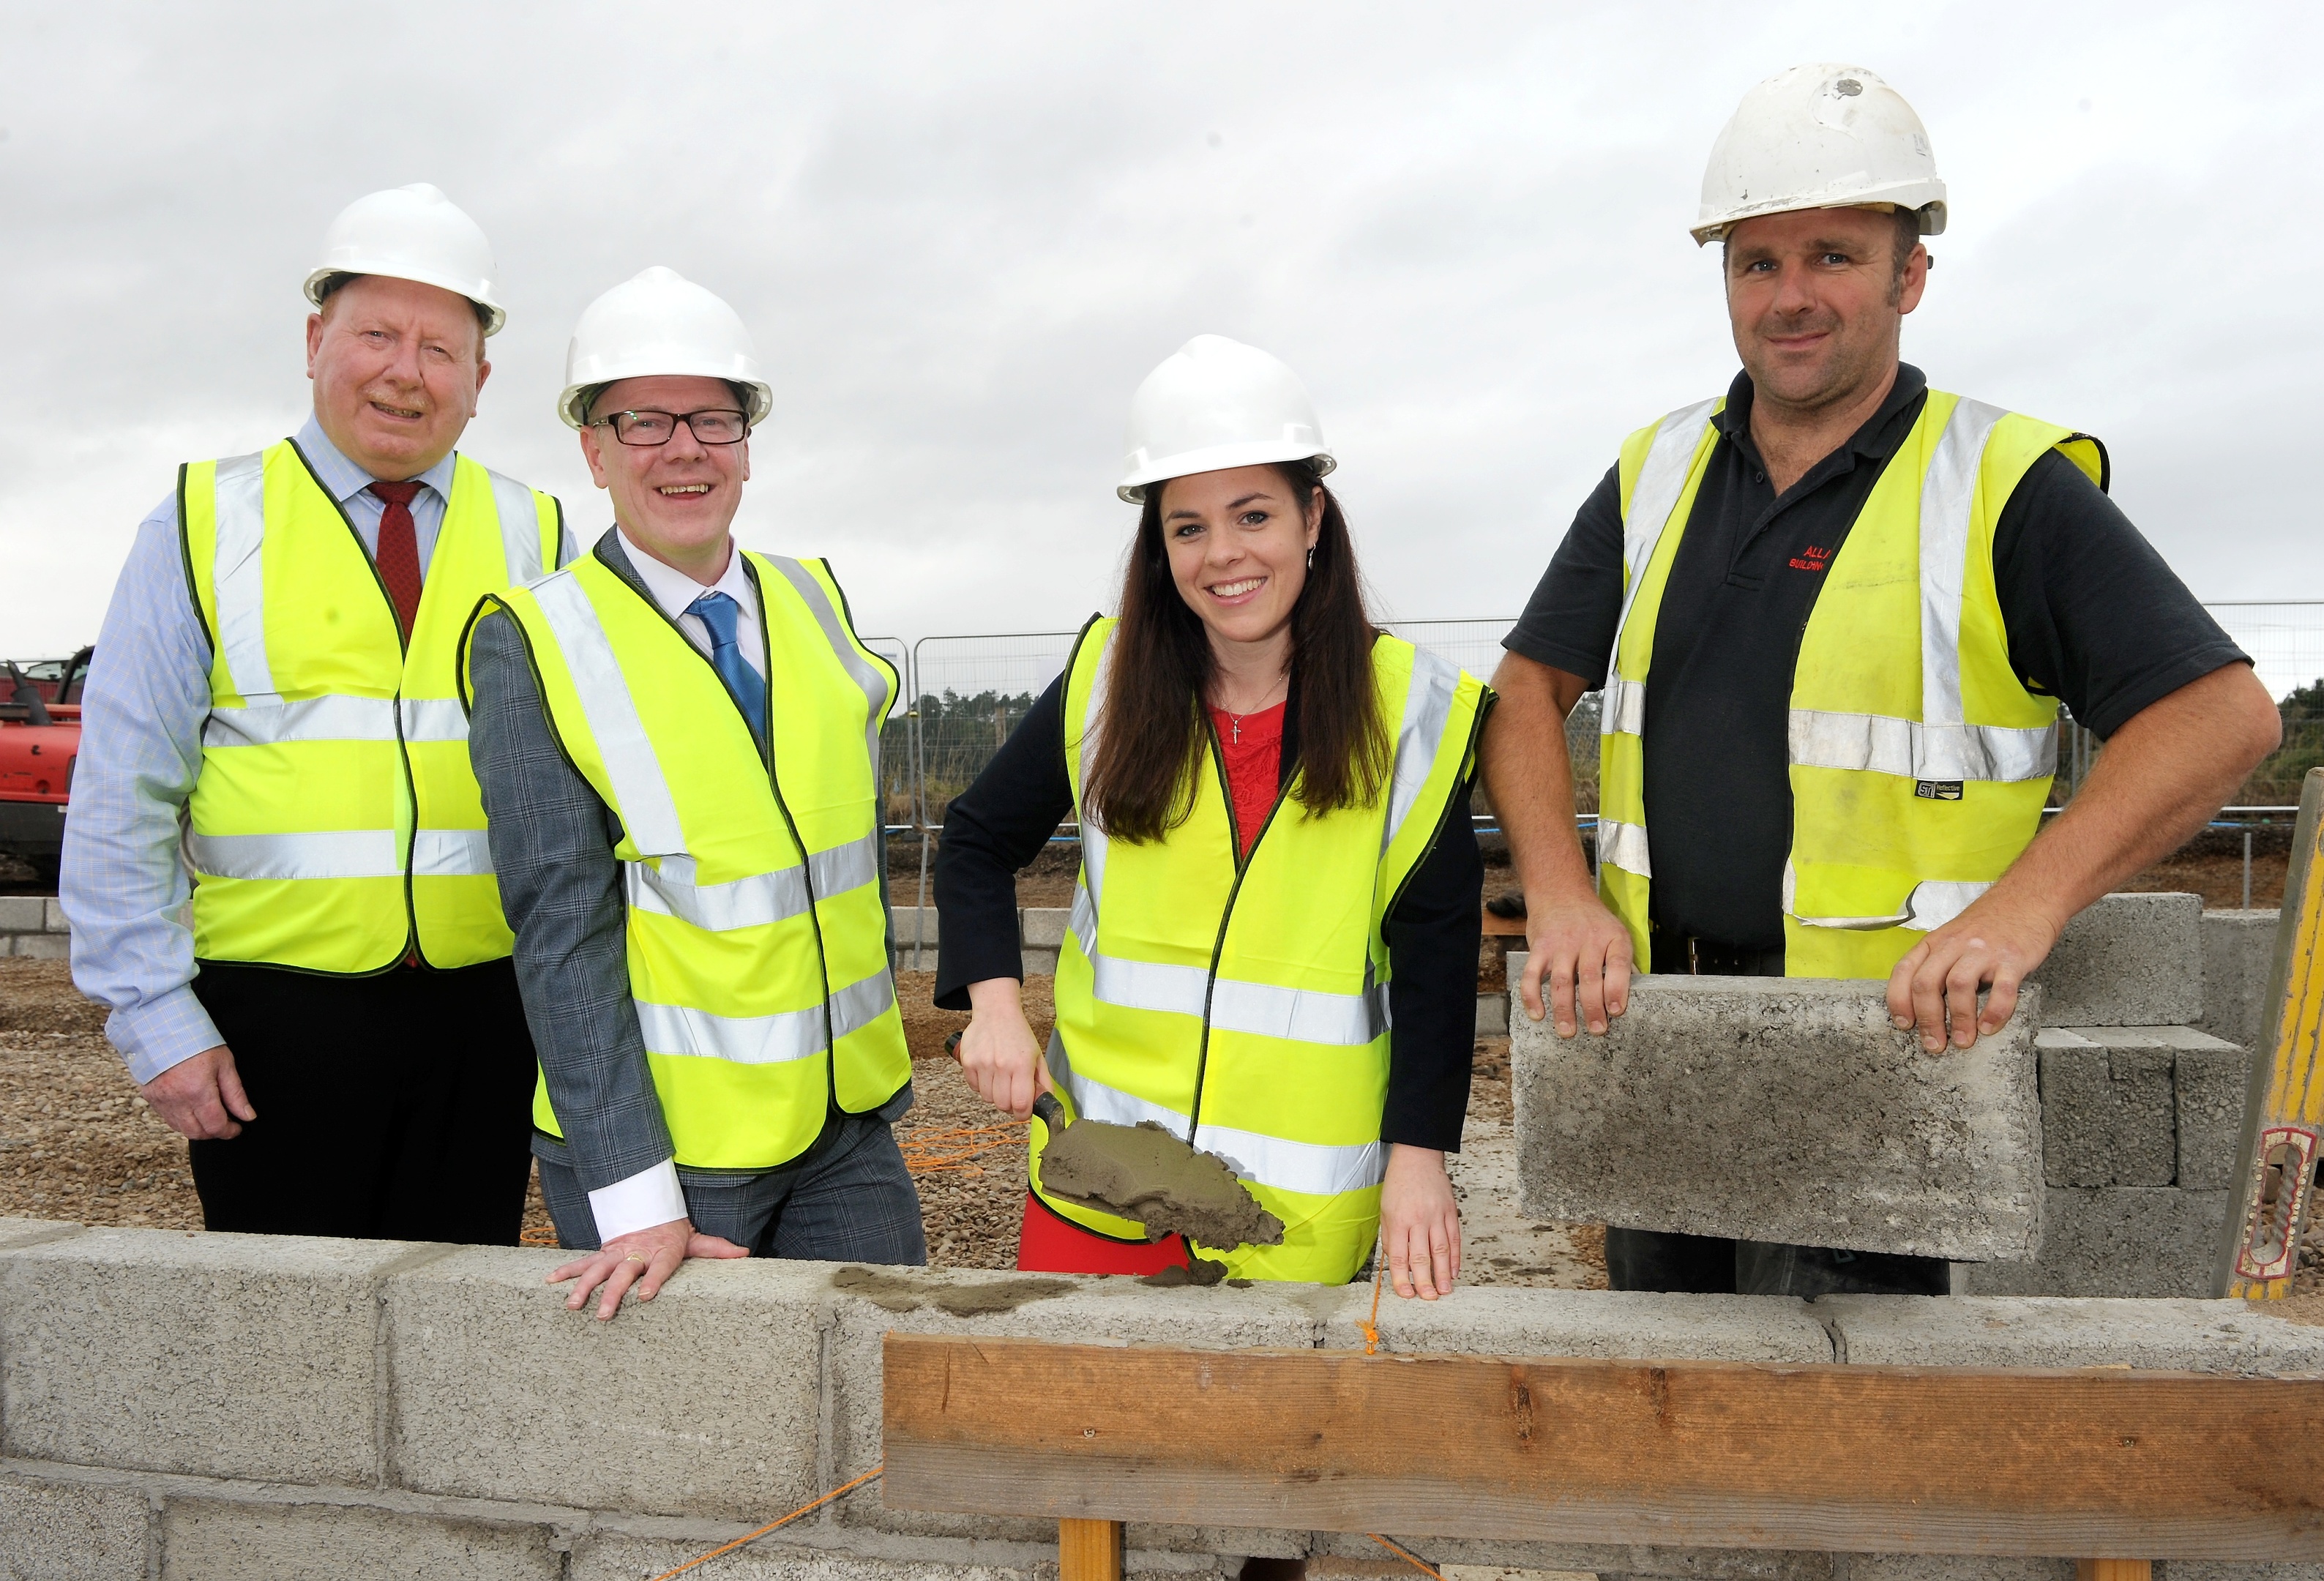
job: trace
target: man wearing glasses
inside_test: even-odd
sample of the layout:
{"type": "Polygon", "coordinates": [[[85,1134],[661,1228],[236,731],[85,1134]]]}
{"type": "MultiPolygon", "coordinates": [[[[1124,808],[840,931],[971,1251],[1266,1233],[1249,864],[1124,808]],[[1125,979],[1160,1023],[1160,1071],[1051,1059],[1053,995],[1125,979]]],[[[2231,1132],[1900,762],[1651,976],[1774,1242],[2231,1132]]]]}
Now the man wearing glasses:
{"type": "Polygon", "coordinates": [[[212,1230],[514,1244],[530,1171],[524,1100],[533,1062],[469,760],[455,671],[460,635],[480,596],[552,569],[566,558],[558,504],[455,452],[491,370],[484,346],[503,320],[491,248],[474,221],[429,185],[364,197],[336,218],[305,285],[313,414],[296,435],[252,454],[190,464],[138,532],[104,626],[88,684],[61,880],[77,985],[112,1010],[106,1031],[156,1114],[185,1136],[206,1224],[212,1230]]]}
{"type": "Polygon", "coordinates": [[[659,266],[606,292],[584,312],[572,342],[559,415],[576,430],[594,479],[609,495],[616,524],[569,569],[481,605],[466,654],[473,748],[521,985],[540,1060],[532,1146],[562,1244],[590,1254],[555,1271],[551,1281],[578,1281],[567,1306],[610,1319],[631,1286],[649,1300],[687,1257],[776,1256],[908,1264],[927,1260],[918,1199],[890,1126],[910,1105],[910,1063],[890,975],[877,757],[899,677],[855,637],[844,596],[825,563],[741,552],[729,533],[749,472],[749,432],[772,404],[747,329],[725,301],[659,266]]]}

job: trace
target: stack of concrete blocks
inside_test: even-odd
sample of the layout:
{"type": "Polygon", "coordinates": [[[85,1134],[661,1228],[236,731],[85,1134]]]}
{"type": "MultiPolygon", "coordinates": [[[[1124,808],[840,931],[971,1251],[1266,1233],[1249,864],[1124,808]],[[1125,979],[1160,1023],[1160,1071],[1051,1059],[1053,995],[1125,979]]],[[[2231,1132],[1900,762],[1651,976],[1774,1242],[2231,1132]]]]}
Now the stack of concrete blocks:
{"type": "MultiPolygon", "coordinates": [[[[552,1251],[103,1229],[0,1218],[0,1577],[456,1576],[464,1581],[630,1581],[663,1573],[873,1468],[881,1456],[881,1337],[889,1329],[1020,1336],[1084,1344],[1360,1348],[1369,1287],[1156,1290],[1133,1280],[856,1268],[775,1260],[690,1263],[654,1302],[601,1325],[542,1282],[563,1255],[552,1251]]],[[[2143,1367],[2284,1376],[2324,1373],[2324,1331],[2226,1303],[1884,1299],[1828,1300],[1464,1288],[1435,1303],[1387,1301],[1378,1324],[1387,1351],[1807,1363],[2143,1367]]],[[[890,1509],[875,1484],[708,1567],[719,1581],[1055,1581],[1055,1523],[890,1509]]],[[[1434,1562],[1718,1581],[2069,1581],[2072,1562],[1463,1540],[1412,1539],[1434,1562]]],[[[1379,1558],[1360,1534],[1131,1525],[1127,1569],[1148,1577],[1226,1579],[1242,1556],[1379,1558]]],[[[2324,1564],[2173,1564],[2165,1581],[2324,1581],[2324,1564]]]]}
{"type": "MultiPolygon", "coordinates": [[[[1027,976],[1054,975],[1070,914],[1068,909],[1024,907],[1018,913],[1022,969],[1027,976]]],[[[936,971],[940,937],[936,907],[892,907],[897,967],[900,970],[936,971]]]]}
{"type": "Polygon", "coordinates": [[[2274,931],[2245,911],[2206,915],[2192,893],[2111,894],[2073,920],[2034,979],[2045,987],[2039,1049],[2046,1196],[2043,1251],[2033,1263],[1987,1263],[1966,1270],[1967,1289],[1983,1294],[2199,1298],[2210,1294],[2241,1127],[2259,999],[2264,999],[2274,931]],[[2220,1026],[2240,1035],[2234,1040],[2203,1030],[2213,976],[2219,978],[2220,1026]]]}
{"type": "Polygon", "coordinates": [[[55,898],[34,896],[0,896],[0,957],[36,958],[62,960],[69,957],[69,932],[60,904],[55,898]]]}

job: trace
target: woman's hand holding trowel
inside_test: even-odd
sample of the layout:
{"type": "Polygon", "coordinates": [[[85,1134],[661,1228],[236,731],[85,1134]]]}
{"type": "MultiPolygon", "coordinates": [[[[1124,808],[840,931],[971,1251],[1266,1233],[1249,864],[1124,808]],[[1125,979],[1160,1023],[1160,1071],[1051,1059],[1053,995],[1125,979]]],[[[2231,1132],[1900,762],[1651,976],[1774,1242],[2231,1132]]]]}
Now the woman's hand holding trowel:
{"type": "Polygon", "coordinates": [[[1026,1019],[1021,1003],[1021,985],[1017,978],[1001,977],[973,983],[967,988],[973,1007],[971,1023],[957,1038],[954,1051],[972,1088],[982,1098],[1020,1120],[1029,1116],[1036,1095],[1054,1090],[1042,1057],[1042,1048],[1026,1019]]]}

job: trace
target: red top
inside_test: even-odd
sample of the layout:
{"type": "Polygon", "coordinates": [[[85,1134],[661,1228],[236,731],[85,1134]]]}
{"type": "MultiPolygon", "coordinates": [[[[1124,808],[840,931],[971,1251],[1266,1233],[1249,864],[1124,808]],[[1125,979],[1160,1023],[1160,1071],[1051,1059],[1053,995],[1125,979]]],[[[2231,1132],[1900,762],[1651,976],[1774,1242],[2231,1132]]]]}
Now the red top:
{"type": "Polygon", "coordinates": [[[1240,855],[1246,859],[1278,794],[1280,752],[1286,701],[1252,714],[1236,716],[1214,707],[1210,711],[1216,733],[1231,793],[1240,855]]]}

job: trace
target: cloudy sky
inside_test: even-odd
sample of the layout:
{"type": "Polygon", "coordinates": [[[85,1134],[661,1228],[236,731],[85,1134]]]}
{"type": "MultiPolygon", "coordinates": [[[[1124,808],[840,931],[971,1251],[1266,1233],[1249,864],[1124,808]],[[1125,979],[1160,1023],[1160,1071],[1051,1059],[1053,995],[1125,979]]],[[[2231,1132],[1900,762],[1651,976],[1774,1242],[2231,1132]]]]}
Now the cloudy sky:
{"type": "Polygon", "coordinates": [[[831,558],[866,629],[905,635],[1068,627],[1108,600],[1132,512],[1113,498],[1127,399],[1146,371],[1194,332],[1218,331],[1273,349],[1309,382],[1342,463],[1336,477],[1385,614],[1404,618],[1513,614],[1625,431],[1724,385],[1734,370],[1714,260],[1686,237],[1711,139],[1752,82],[1798,60],[1846,60],[1878,70],[1918,107],[1950,189],[1952,224],[1905,350],[1940,384],[2099,434],[2113,451],[2116,497],[2205,598],[2324,596],[2306,378],[2319,362],[2314,150],[2324,145],[2324,27],[2314,6],[1706,5],[676,5],[656,3],[120,5],[0,0],[0,652],[29,658],[93,639],[135,522],[169,490],[178,461],[252,449],[294,429],[306,411],[300,285],[330,217],[356,195],[418,180],[441,185],[492,236],[512,313],[466,451],[558,494],[591,537],[610,520],[552,406],[573,319],[596,292],[657,262],[710,285],[752,324],[778,398],[738,526],[749,546],[831,558]]]}

